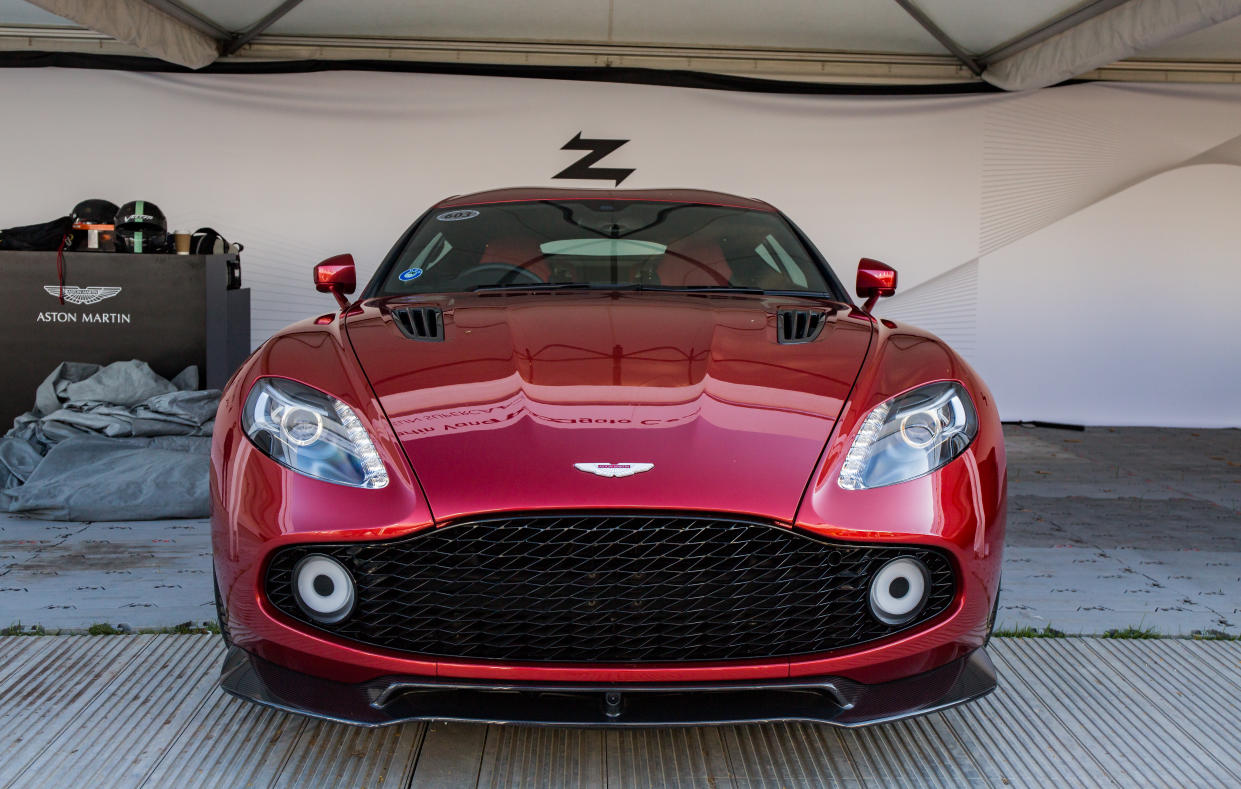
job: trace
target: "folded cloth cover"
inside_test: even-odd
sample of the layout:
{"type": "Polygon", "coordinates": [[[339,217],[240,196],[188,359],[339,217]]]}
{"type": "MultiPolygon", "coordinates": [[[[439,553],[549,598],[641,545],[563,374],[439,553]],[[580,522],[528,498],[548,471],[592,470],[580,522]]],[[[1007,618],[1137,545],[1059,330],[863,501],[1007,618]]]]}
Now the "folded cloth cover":
{"type": "Polygon", "coordinates": [[[46,519],[106,521],[209,516],[208,472],[210,437],[220,394],[218,390],[198,390],[198,369],[191,365],[170,381],[158,375],[144,362],[133,360],[105,365],[62,362],[36,390],[35,409],[15,419],[14,426],[0,441],[0,509],[46,519]]]}

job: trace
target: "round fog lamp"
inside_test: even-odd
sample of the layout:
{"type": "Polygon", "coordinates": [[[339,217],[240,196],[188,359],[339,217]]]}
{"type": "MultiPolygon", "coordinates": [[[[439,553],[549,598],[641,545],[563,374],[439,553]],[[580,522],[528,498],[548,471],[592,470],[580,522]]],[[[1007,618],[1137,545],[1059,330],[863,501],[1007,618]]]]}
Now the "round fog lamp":
{"type": "Polygon", "coordinates": [[[925,604],[929,585],[929,574],[923,562],[911,557],[901,557],[885,563],[874,576],[870,584],[869,602],[873,615],[885,624],[898,625],[910,621],[919,613],[925,604]]]}
{"type": "Polygon", "coordinates": [[[294,568],[293,577],[294,596],[300,608],[310,617],[319,623],[330,624],[340,622],[352,612],[355,600],[355,586],[351,575],[339,561],[321,554],[314,554],[301,559],[294,568]]]}

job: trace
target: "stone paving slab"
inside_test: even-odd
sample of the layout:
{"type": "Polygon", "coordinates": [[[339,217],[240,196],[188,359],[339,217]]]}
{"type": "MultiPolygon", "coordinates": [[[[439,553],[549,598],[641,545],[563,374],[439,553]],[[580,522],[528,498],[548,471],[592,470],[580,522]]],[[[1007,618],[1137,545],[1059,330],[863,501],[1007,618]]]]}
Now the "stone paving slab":
{"type": "Polygon", "coordinates": [[[0,565],[0,625],[40,625],[48,629],[84,628],[96,623],[123,624],[136,629],[165,627],[187,622],[214,621],[209,523],[206,519],[71,524],[33,520],[0,513],[0,555],[13,556],[0,565]]]}
{"type": "Polygon", "coordinates": [[[1149,628],[1168,636],[1207,632],[1241,635],[1241,431],[1099,428],[1077,431],[1011,426],[1005,428],[1010,473],[1008,526],[999,627],[1050,626],[1069,633],[1097,633],[1127,627],[1149,628]]]}
{"type": "Polygon", "coordinates": [[[1005,550],[1003,589],[997,627],[1006,629],[1049,626],[1070,634],[1098,634],[1107,630],[1131,627],[1148,628],[1165,635],[1222,634],[1241,636],[1241,553],[1230,554],[1189,551],[1098,550],[1074,548],[1016,548],[1005,550]]]}
{"type": "Polygon", "coordinates": [[[1097,427],[1080,431],[1005,425],[1005,439],[1008,450],[1010,493],[1065,496],[1202,499],[1235,512],[1241,512],[1241,429],[1202,430],[1131,427],[1097,427]]]}

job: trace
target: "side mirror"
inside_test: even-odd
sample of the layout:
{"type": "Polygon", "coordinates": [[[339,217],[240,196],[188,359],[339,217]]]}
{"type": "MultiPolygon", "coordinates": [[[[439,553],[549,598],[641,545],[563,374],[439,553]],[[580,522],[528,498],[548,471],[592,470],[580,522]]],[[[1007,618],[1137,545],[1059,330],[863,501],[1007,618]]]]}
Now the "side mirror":
{"type": "Polygon", "coordinates": [[[868,258],[862,258],[859,262],[856,280],[856,292],[858,296],[866,299],[862,309],[869,314],[878,298],[892,296],[896,292],[897,278],[897,273],[895,269],[879,261],[868,258]]]}
{"type": "Polygon", "coordinates": [[[314,280],[317,291],[332,293],[342,309],[348,306],[349,302],[345,295],[353,293],[356,287],[356,276],[354,260],[350,254],[340,254],[328,258],[318,264],[314,268],[314,280]]]}

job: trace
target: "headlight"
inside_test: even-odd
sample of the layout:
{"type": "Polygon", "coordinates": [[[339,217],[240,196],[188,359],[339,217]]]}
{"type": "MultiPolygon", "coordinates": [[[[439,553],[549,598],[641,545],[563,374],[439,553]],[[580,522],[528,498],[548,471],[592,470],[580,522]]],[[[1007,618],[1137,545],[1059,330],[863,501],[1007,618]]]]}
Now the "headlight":
{"type": "Polygon", "coordinates": [[[367,488],[384,488],[388,483],[388,474],[369,436],[351,408],[328,394],[289,379],[267,377],[259,379],[251,389],[242,414],[243,429],[259,449],[279,463],[304,475],[338,484],[367,488]]]}
{"type": "Polygon", "coordinates": [[[968,394],[960,384],[953,382],[940,382],[921,387],[879,404],[866,417],[846,456],[838,481],[841,488],[855,490],[885,486],[917,478],[938,469],[962,453],[977,434],[978,423],[976,411],[968,394]]]}

